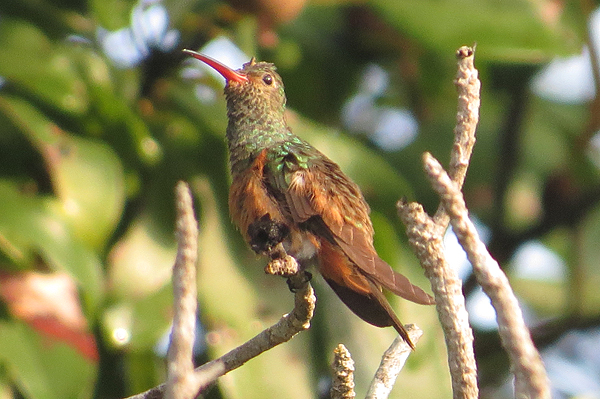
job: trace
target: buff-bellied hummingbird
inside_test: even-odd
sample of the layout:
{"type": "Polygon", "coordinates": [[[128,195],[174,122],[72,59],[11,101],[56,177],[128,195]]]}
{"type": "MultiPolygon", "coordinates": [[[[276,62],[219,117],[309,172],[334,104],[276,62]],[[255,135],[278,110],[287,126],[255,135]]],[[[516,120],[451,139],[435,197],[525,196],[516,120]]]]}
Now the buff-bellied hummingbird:
{"type": "Polygon", "coordinates": [[[358,186],[343,173],[339,166],[307,142],[292,133],[286,122],[285,113],[286,99],[282,80],[271,63],[251,61],[238,70],[234,70],[211,58],[190,50],[183,51],[212,67],[226,79],[225,94],[227,105],[228,125],[226,130],[232,179],[229,197],[230,216],[255,252],[266,255],[273,246],[282,243],[285,251],[300,263],[316,258],[319,272],[343,302],[357,315],[370,324],[381,327],[393,326],[408,344],[413,347],[405,329],[382,292],[384,288],[401,297],[420,304],[433,304],[433,298],[402,275],[396,272],[378,256],[373,244],[374,231],[369,215],[370,210],[358,186]]]}

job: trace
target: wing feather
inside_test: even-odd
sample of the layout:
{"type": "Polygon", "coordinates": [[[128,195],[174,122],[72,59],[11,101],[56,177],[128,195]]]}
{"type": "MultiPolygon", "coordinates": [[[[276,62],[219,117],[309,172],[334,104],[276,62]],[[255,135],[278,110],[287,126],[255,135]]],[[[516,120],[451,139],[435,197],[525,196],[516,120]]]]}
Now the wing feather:
{"type": "Polygon", "coordinates": [[[286,208],[294,222],[301,224],[311,220],[308,228],[316,235],[327,237],[335,242],[355,265],[374,281],[397,295],[414,302],[422,304],[433,304],[433,298],[421,289],[411,284],[406,277],[396,272],[378,256],[373,245],[373,229],[369,214],[370,210],[358,186],[348,178],[334,162],[307,144],[307,147],[299,148],[284,154],[285,159],[282,178],[272,180],[284,194],[286,208]],[[318,159],[318,162],[310,162],[309,159],[318,159]]]}

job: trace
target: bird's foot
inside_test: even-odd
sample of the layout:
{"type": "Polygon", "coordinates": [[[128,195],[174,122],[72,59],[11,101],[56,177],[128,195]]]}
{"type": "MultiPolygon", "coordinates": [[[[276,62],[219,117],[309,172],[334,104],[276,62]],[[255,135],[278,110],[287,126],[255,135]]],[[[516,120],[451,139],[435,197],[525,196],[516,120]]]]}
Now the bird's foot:
{"type": "Polygon", "coordinates": [[[301,270],[296,274],[287,278],[287,283],[289,288],[292,293],[295,293],[301,289],[312,279],[312,274],[305,270],[301,270]]]}
{"type": "Polygon", "coordinates": [[[290,290],[294,293],[301,289],[311,280],[312,276],[309,272],[301,268],[299,264],[295,258],[287,254],[282,243],[279,243],[267,254],[272,258],[265,268],[265,273],[285,277],[287,278],[287,283],[290,290]]]}

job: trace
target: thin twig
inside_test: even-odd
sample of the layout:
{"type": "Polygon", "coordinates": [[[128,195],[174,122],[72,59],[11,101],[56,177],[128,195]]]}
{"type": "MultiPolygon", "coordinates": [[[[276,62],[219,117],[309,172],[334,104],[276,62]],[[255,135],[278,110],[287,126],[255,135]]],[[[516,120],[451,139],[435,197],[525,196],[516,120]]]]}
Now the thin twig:
{"type": "Polygon", "coordinates": [[[191,192],[188,185],[183,182],[179,182],[176,187],[176,197],[177,227],[176,234],[178,245],[177,255],[173,270],[174,314],[167,364],[168,376],[165,397],[171,399],[190,399],[197,391],[197,384],[194,380],[192,354],[195,335],[197,302],[196,287],[196,265],[198,249],[198,226],[194,215],[191,192]]]}
{"type": "Polygon", "coordinates": [[[354,362],[348,350],[343,344],[339,344],[334,351],[334,360],[332,364],[332,367],[334,374],[332,381],[332,386],[330,390],[331,399],[353,399],[356,395],[354,389],[355,386],[354,381],[354,362]]]}
{"type": "MultiPolygon", "coordinates": [[[[382,360],[367,392],[366,399],[384,399],[388,398],[398,376],[405,364],[408,357],[412,352],[412,348],[401,337],[397,337],[383,355],[382,360]]],[[[412,342],[416,344],[424,332],[415,325],[406,325],[405,327],[412,342]]]]}
{"type": "MultiPolygon", "coordinates": [[[[457,89],[458,97],[456,124],[454,131],[454,142],[451,154],[449,169],[452,180],[456,182],[458,186],[462,188],[473,149],[476,139],[476,128],[479,120],[480,94],[481,84],[478,78],[478,72],[474,65],[474,48],[463,46],[457,50],[456,55],[458,60],[457,65],[457,74],[454,82],[457,89]]],[[[448,222],[447,215],[444,214],[442,205],[440,205],[434,217],[434,221],[441,226],[446,227],[448,222]]]]}
{"type": "Polygon", "coordinates": [[[276,324],[266,329],[250,340],[219,358],[208,363],[196,369],[196,373],[199,379],[203,380],[201,384],[201,391],[214,381],[214,375],[220,376],[232,370],[241,366],[249,360],[270,349],[280,344],[288,341],[299,332],[306,330],[310,327],[310,322],[313,316],[316,300],[313,289],[309,283],[305,281],[304,285],[295,292],[295,307],[291,313],[283,316],[276,324]],[[209,378],[203,377],[204,375],[209,376],[209,378]]]}
{"type": "Polygon", "coordinates": [[[433,187],[440,196],[446,210],[449,214],[454,231],[461,245],[466,251],[478,281],[486,294],[490,297],[492,304],[496,310],[499,334],[502,342],[508,353],[515,376],[515,393],[517,398],[550,398],[549,384],[545,369],[538,351],[533,344],[529,331],[526,326],[517,300],[513,293],[507,278],[500,268],[497,262],[493,259],[480,239],[474,225],[469,218],[467,209],[461,191],[445,172],[440,164],[429,154],[424,154],[425,167],[433,187]]]}

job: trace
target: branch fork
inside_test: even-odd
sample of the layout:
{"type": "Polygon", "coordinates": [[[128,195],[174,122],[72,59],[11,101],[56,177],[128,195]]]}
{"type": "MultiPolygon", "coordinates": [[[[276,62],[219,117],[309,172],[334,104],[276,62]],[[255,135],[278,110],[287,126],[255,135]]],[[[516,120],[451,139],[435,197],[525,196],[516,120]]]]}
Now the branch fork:
{"type": "Polygon", "coordinates": [[[468,217],[468,212],[461,191],[475,140],[475,130],[479,118],[480,84],[473,61],[474,49],[462,46],[457,52],[458,70],[455,82],[458,92],[457,124],[454,133],[454,140],[448,174],[429,152],[423,155],[424,167],[432,186],[441,198],[441,203],[433,218],[427,215],[420,204],[402,201],[398,203],[399,214],[406,226],[409,242],[425,270],[425,274],[430,280],[446,341],[454,398],[478,398],[478,393],[476,365],[473,350],[473,334],[469,324],[462,289],[462,283],[457,274],[447,263],[443,245],[443,235],[450,222],[470,261],[477,279],[484,291],[490,298],[496,311],[501,341],[508,353],[515,376],[515,397],[520,398],[550,398],[549,383],[540,355],[534,346],[515,297],[506,277],[481,241],[473,224],[468,217]]]}

